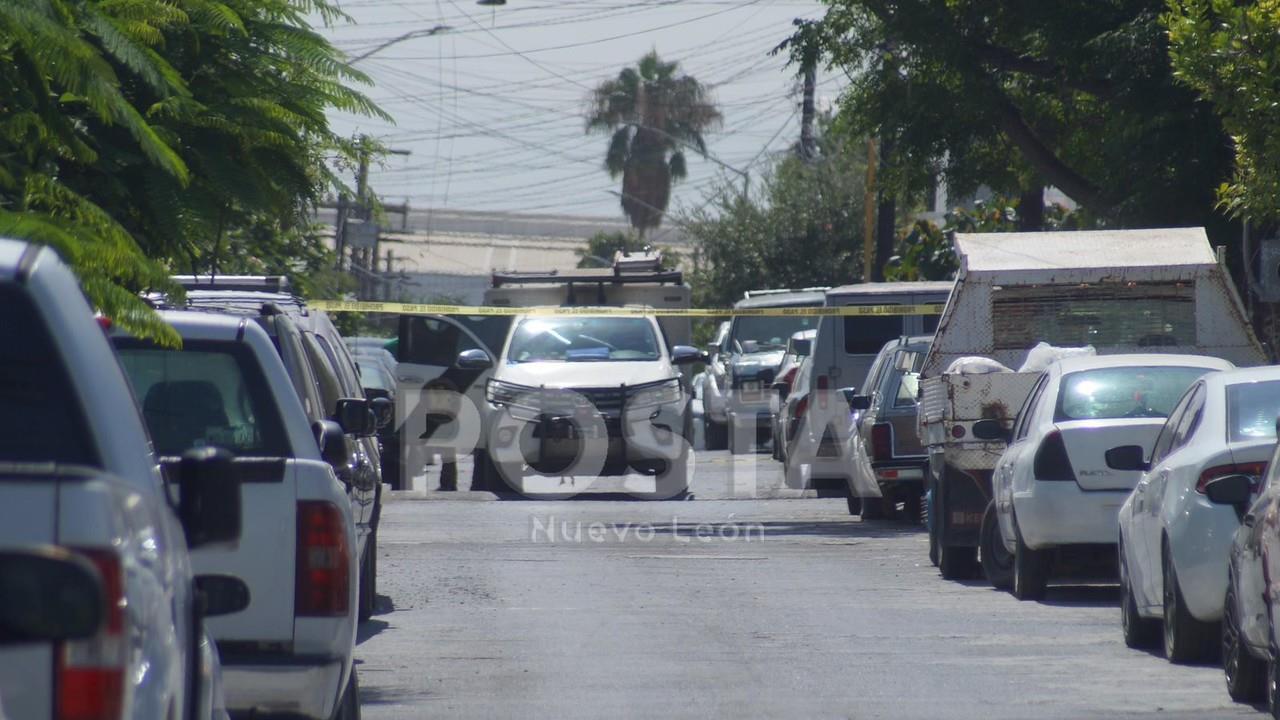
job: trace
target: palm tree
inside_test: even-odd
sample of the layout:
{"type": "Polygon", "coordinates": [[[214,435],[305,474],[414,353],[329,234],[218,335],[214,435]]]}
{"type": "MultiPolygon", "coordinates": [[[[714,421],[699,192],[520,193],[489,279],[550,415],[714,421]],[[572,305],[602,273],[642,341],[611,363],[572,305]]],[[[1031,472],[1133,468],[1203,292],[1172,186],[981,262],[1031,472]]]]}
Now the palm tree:
{"type": "Polygon", "coordinates": [[[634,67],[624,68],[616,78],[602,82],[590,95],[586,131],[611,134],[604,165],[613,179],[622,176],[621,207],[642,241],[647,230],[658,227],[669,204],[672,183],[687,176],[685,149],[691,148],[705,157],[707,148],[702,133],[720,124],[721,116],[711,100],[708,89],[691,76],[678,73],[678,62],[662,62],[656,52],[650,52],[634,67]]]}

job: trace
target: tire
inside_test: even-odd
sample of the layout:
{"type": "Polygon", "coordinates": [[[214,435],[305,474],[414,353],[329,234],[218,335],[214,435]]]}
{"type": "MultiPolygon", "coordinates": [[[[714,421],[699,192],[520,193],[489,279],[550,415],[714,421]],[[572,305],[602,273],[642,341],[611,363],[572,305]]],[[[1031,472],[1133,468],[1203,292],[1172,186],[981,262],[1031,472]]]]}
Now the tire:
{"type": "Polygon", "coordinates": [[[852,516],[860,516],[863,508],[863,499],[854,494],[851,487],[846,482],[846,500],[848,512],[852,516]]]}
{"type": "Polygon", "coordinates": [[[655,490],[653,494],[646,496],[647,499],[656,500],[664,500],[677,499],[687,494],[688,490],[688,467],[689,455],[686,449],[678,458],[672,461],[662,472],[655,476],[655,490]]]}
{"type": "Polygon", "coordinates": [[[703,419],[704,440],[705,448],[710,451],[727,449],[727,430],[726,425],[714,422],[708,415],[704,414],[703,419]]]}
{"type": "Polygon", "coordinates": [[[976,576],[979,568],[977,560],[977,548],[962,546],[950,546],[939,544],[939,556],[938,567],[943,578],[949,580],[971,579],[976,576]]]}
{"type": "Polygon", "coordinates": [[[1280,720],[1280,650],[1272,643],[1271,650],[1271,660],[1266,663],[1265,693],[1267,698],[1267,707],[1272,718],[1280,720]]]}
{"type": "Polygon", "coordinates": [[[733,416],[729,416],[729,421],[726,426],[727,434],[727,443],[730,454],[735,455],[746,454],[752,450],[752,444],[748,443],[746,447],[742,447],[739,442],[738,424],[734,421],[733,416]]]}
{"type": "Polygon", "coordinates": [[[1013,559],[1013,574],[1010,592],[1019,600],[1043,600],[1047,587],[1051,559],[1048,552],[1029,548],[1023,539],[1015,517],[1014,526],[1016,548],[1013,559]]]}
{"type": "Polygon", "coordinates": [[[1162,555],[1163,585],[1163,635],[1165,656],[1171,662],[1181,664],[1197,662],[1210,659],[1217,650],[1219,633],[1213,623],[1202,622],[1193,617],[1186,607],[1185,601],[1167,545],[1162,555]]]}
{"type": "Polygon", "coordinates": [[[939,531],[936,525],[936,516],[933,510],[934,487],[931,481],[930,490],[926,492],[924,499],[924,519],[929,541],[929,549],[928,553],[931,564],[935,567],[939,567],[940,557],[939,531]]]}
{"type": "Polygon", "coordinates": [[[979,557],[984,574],[993,587],[1000,590],[1007,590],[1011,588],[1013,580],[1013,555],[1009,553],[1001,536],[995,504],[993,500],[988,505],[983,518],[980,533],[979,557]]]}
{"type": "Polygon", "coordinates": [[[509,487],[487,451],[477,450],[473,452],[473,475],[471,487],[471,491],[487,491],[497,493],[503,493],[509,491],[509,487]]]}
{"type": "Polygon", "coordinates": [[[360,720],[361,714],[357,673],[355,665],[353,663],[347,686],[343,692],[332,716],[332,720],[360,720]]]}
{"type": "Polygon", "coordinates": [[[1251,703],[1263,700],[1267,695],[1267,664],[1251,655],[1241,634],[1236,601],[1233,573],[1230,569],[1221,625],[1222,664],[1229,694],[1234,701],[1251,703]]]}
{"type": "Polygon", "coordinates": [[[799,489],[804,489],[805,486],[802,466],[793,462],[789,457],[783,461],[784,477],[784,483],[788,488],[799,489]]]}
{"type": "Polygon", "coordinates": [[[377,536],[375,529],[368,538],[361,566],[359,581],[359,593],[358,618],[360,622],[367,622],[373,615],[376,604],[377,551],[376,547],[377,536]]]}
{"type": "Polygon", "coordinates": [[[884,508],[884,498],[861,498],[860,517],[862,521],[878,520],[883,519],[885,515],[884,508]]]}
{"type": "Polygon", "coordinates": [[[1156,646],[1159,641],[1159,625],[1158,621],[1143,617],[1138,612],[1127,567],[1124,548],[1122,544],[1118,546],[1121,602],[1121,623],[1124,641],[1127,647],[1134,649],[1148,649],[1156,646]]]}

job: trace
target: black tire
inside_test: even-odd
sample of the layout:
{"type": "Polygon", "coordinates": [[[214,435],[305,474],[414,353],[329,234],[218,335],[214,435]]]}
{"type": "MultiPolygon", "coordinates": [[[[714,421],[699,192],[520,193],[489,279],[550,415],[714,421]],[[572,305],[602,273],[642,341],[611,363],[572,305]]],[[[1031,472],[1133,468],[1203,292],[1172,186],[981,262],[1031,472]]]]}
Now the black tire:
{"type": "Polygon", "coordinates": [[[473,454],[473,473],[471,491],[487,491],[497,493],[507,492],[509,488],[499,469],[487,451],[477,450],[473,454]]]}
{"type": "Polygon", "coordinates": [[[1121,622],[1124,641],[1127,647],[1135,649],[1147,649],[1155,647],[1159,641],[1159,625],[1158,621],[1140,616],[1138,611],[1128,571],[1123,544],[1118,546],[1119,577],[1120,581],[1121,622]]]}
{"type": "Polygon", "coordinates": [[[1197,620],[1186,607],[1185,602],[1171,557],[1166,544],[1162,553],[1163,586],[1163,643],[1166,658],[1171,662],[1181,664],[1198,662],[1211,659],[1218,649],[1219,632],[1214,623],[1208,623],[1197,620]]]}
{"type": "Polygon", "coordinates": [[[1013,560],[1013,574],[1010,592],[1019,600],[1042,600],[1046,591],[1051,565],[1051,558],[1048,552],[1029,548],[1026,544],[1014,517],[1014,527],[1016,548],[1013,560]]]}
{"type": "Polygon", "coordinates": [[[786,487],[796,489],[804,489],[805,486],[802,467],[798,464],[794,462],[789,457],[783,461],[784,479],[784,483],[786,487]]]}
{"type": "Polygon", "coordinates": [[[1272,643],[1271,650],[1271,660],[1266,663],[1266,669],[1265,688],[1269,713],[1276,720],[1280,720],[1280,650],[1272,643]]]}
{"type": "Polygon", "coordinates": [[[352,665],[348,683],[340,698],[332,716],[332,720],[360,720],[361,713],[356,665],[352,665]]]}
{"type": "Polygon", "coordinates": [[[940,531],[937,520],[936,504],[938,495],[936,484],[930,479],[930,489],[924,500],[924,518],[929,541],[929,549],[928,553],[930,561],[936,568],[940,565],[940,544],[939,537],[940,531]]]}
{"type": "Polygon", "coordinates": [[[660,474],[655,475],[655,490],[653,494],[646,496],[647,499],[660,500],[678,499],[686,495],[688,491],[688,478],[689,456],[687,448],[679,457],[669,463],[660,474]]]}
{"type": "Polygon", "coordinates": [[[1234,582],[1233,572],[1230,568],[1221,625],[1221,639],[1222,661],[1228,692],[1233,701],[1251,703],[1265,699],[1267,695],[1267,670],[1266,663],[1254,657],[1249,651],[1247,643],[1241,635],[1234,582]]]}
{"type": "Polygon", "coordinates": [[[848,481],[845,482],[845,494],[848,512],[852,516],[858,516],[861,514],[863,502],[861,498],[854,493],[852,488],[848,481]]]}
{"type": "Polygon", "coordinates": [[[980,532],[979,556],[982,568],[986,577],[993,587],[1000,590],[1007,590],[1011,588],[1013,579],[1013,555],[1008,552],[1000,532],[997,513],[994,501],[988,504],[983,519],[980,532]]]}
{"type": "Polygon", "coordinates": [[[373,615],[376,603],[377,553],[376,543],[377,535],[375,530],[369,535],[361,565],[359,581],[359,591],[358,618],[360,622],[367,622],[373,615]]]}
{"type": "Polygon", "coordinates": [[[884,508],[884,498],[869,498],[861,498],[860,517],[862,521],[878,520],[883,519],[885,515],[884,508]]]}
{"type": "Polygon", "coordinates": [[[726,425],[714,422],[709,416],[704,414],[703,419],[704,440],[705,448],[710,451],[719,450],[723,450],[727,448],[727,429],[726,425]]]}
{"type": "Polygon", "coordinates": [[[938,567],[943,578],[949,580],[973,579],[979,570],[977,559],[977,548],[964,546],[951,546],[939,544],[939,556],[938,567]]]}

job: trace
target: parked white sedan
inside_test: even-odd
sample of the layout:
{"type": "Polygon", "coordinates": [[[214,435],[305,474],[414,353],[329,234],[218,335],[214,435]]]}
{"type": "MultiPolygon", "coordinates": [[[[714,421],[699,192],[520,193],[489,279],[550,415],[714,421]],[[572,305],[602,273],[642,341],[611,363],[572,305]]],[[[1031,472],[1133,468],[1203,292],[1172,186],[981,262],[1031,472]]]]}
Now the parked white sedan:
{"type": "Polygon", "coordinates": [[[1051,364],[1038,380],[1018,416],[1010,444],[997,463],[993,475],[993,499],[982,527],[981,557],[988,579],[998,587],[1009,587],[1019,599],[1036,599],[1042,596],[1059,552],[1115,543],[1118,509],[1139,479],[1140,472],[1107,469],[1104,456],[1107,449],[1128,442],[1149,451],[1168,414],[1188,387],[1206,373],[1235,367],[1228,361],[1204,356],[1167,354],[1129,354],[1067,358],[1051,364]]]}
{"type": "Polygon", "coordinates": [[[1226,586],[1229,548],[1240,521],[1234,507],[1210,502],[1205,489],[1214,480],[1232,475],[1262,476],[1276,441],[1276,419],[1280,412],[1280,367],[1265,367],[1208,374],[1190,387],[1173,410],[1157,438],[1148,462],[1140,445],[1119,446],[1107,451],[1107,464],[1114,470],[1143,470],[1142,478],[1121,508],[1119,518],[1119,548],[1122,618],[1125,641],[1131,647],[1142,647],[1155,640],[1156,622],[1163,622],[1164,653],[1172,662],[1191,662],[1215,654],[1226,586]]]}

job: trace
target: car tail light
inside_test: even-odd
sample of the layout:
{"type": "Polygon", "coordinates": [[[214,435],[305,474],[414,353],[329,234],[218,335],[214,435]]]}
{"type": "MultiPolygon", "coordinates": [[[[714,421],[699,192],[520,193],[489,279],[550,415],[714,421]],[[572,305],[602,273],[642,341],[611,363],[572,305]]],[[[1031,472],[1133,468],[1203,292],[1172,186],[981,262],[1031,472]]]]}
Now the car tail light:
{"type": "Polygon", "coordinates": [[[128,647],[126,605],[121,559],[114,551],[99,549],[76,549],[96,566],[102,579],[105,604],[102,629],[93,638],[64,642],[57,654],[56,682],[57,720],[120,720],[123,710],[125,689],[124,685],[128,647]]]}
{"type": "Polygon", "coordinates": [[[793,366],[784,373],[776,382],[786,383],[789,387],[793,382],[797,372],[798,366],[793,366]]]}
{"type": "Polygon", "coordinates": [[[1239,474],[1252,477],[1255,490],[1261,477],[1266,473],[1267,463],[1263,462],[1254,462],[1256,463],[1228,464],[1211,467],[1204,470],[1201,474],[1195,488],[1197,493],[1205,494],[1205,489],[1208,483],[1216,479],[1230,475],[1239,474]]]}
{"type": "Polygon", "coordinates": [[[807,411],[809,402],[809,395],[807,394],[797,400],[794,413],[795,413],[795,419],[798,420],[803,419],[807,411]]]}
{"type": "Polygon", "coordinates": [[[330,617],[347,615],[350,603],[350,552],[347,544],[345,519],[337,506],[325,501],[300,501],[298,505],[297,522],[295,616],[330,617]]]}
{"type": "Polygon", "coordinates": [[[1041,481],[1075,481],[1075,475],[1060,431],[1055,430],[1046,435],[1035,455],[1033,466],[1034,477],[1041,481]]]}
{"type": "Polygon", "coordinates": [[[891,459],[893,455],[892,444],[892,426],[888,423],[875,423],[871,429],[871,459],[874,461],[887,460],[891,459]]]}

